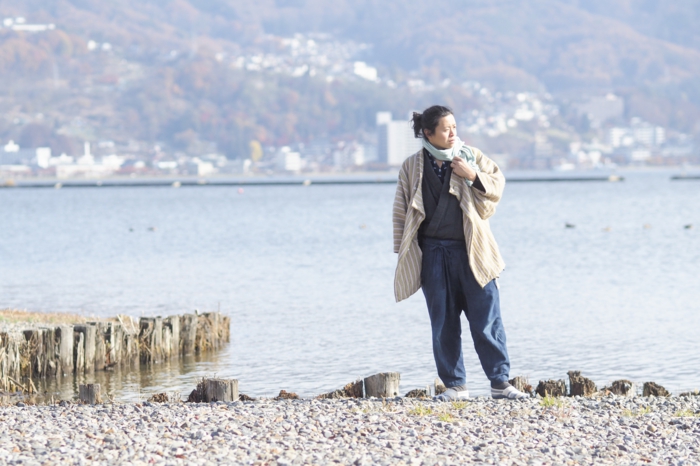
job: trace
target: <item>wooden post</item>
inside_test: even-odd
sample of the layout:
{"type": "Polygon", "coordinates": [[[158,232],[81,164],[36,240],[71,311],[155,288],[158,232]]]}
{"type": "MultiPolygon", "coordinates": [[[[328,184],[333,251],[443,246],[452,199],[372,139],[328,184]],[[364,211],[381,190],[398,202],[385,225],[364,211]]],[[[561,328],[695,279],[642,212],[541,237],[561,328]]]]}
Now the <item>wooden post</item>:
{"type": "Polygon", "coordinates": [[[204,379],[204,397],[206,402],[219,401],[230,402],[238,400],[238,380],[234,379],[204,379]]]}
{"type": "Polygon", "coordinates": [[[57,328],[56,334],[59,339],[58,348],[58,362],[57,373],[63,375],[71,375],[74,371],[74,330],[73,326],[65,325],[57,328]]]}
{"type": "MultiPolygon", "coordinates": [[[[87,324],[85,325],[75,325],[74,330],[83,334],[82,340],[84,363],[82,367],[85,374],[95,372],[96,337],[97,327],[93,324],[87,324]]],[[[78,370],[77,366],[75,370],[78,370]]]]}
{"type": "Polygon", "coordinates": [[[163,359],[163,322],[160,316],[155,318],[140,318],[140,333],[139,338],[141,343],[141,347],[146,350],[141,355],[141,361],[145,363],[160,363],[163,359]]]}
{"type": "Polygon", "coordinates": [[[220,326],[222,341],[226,343],[230,342],[230,317],[226,316],[222,316],[221,326],[220,326]]]}
{"type": "Polygon", "coordinates": [[[43,331],[39,329],[32,329],[23,331],[26,343],[23,348],[25,360],[28,360],[28,364],[23,366],[22,377],[28,377],[43,374],[43,366],[42,362],[44,361],[43,342],[43,331]]]}
{"type": "Polygon", "coordinates": [[[181,339],[182,343],[181,350],[181,354],[186,355],[194,354],[195,350],[196,339],[198,323],[198,316],[194,314],[185,314],[181,316],[180,324],[181,339]]]}
{"type": "Polygon", "coordinates": [[[55,376],[60,374],[59,347],[59,337],[57,328],[44,328],[40,330],[40,336],[42,352],[41,356],[37,355],[37,366],[35,370],[34,375],[41,377],[55,376]]]}
{"type": "Polygon", "coordinates": [[[101,402],[101,389],[100,384],[81,384],[79,387],[79,397],[80,401],[84,403],[93,405],[101,402]]]}
{"type": "Polygon", "coordinates": [[[663,387],[653,382],[646,382],[643,386],[643,396],[668,397],[672,395],[663,387]]]}
{"type": "Polygon", "coordinates": [[[140,360],[139,337],[139,330],[134,322],[134,319],[128,316],[117,316],[122,326],[122,354],[121,358],[122,362],[129,365],[138,364],[140,360]]]}
{"type": "Polygon", "coordinates": [[[566,385],[564,380],[547,380],[545,381],[539,381],[539,383],[535,390],[537,394],[538,394],[543,398],[547,396],[554,397],[561,397],[566,396],[566,385]]]}
{"type": "Polygon", "coordinates": [[[370,376],[364,379],[365,397],[394,397],[399,395],[400,372],[388,372],[386,373],[381,373],[370,376]]]}
{"type": "MultiPolygon", "coordinates": [[[[213,312],[211,313],[204,313],[203,317],[209,321],[209,328],[207,329],[208,335],[202,335],[202,338],[208,340],[209,345],[209,349],[218,349],[220,342],[220,320],[221,314],[213,312]]],[[[205,346],[201,345],[200,348],[205,346]]]]}
{"type": "Polygon", "coordinates": [[[106,357],[108,366],[120,365],[122,361],[123,331],[123,328],[121,324],[116,322],[109,322],[107,325],[106,339],[107,345],[107,352],[106,357]]]}
{"type": "Polygon", "coordinates": [[[123,356],[123,360],[130,364],[138,364],[140,360],[140,350],[138,340],[138,334],[130,332],[124,332],[123,356]]]}
{"type": "Polygon", "coordinates": [[[105,338],[104,327],[102,323],[98,322],[88,323],[95,326],[95,355],[94,359],[95,369],[99,371],[104,369],[106,367],[107,357],[107,348],[105,338]]]}
{"type": "Polygon", "coordinates": [[[570,387],[569,394],[571,396],[586,396],[584,397],[592,396],[597,390],[595,383],[591,380],[581,376],[581,371],[569,371],[568,374],[570,383],[569,386],[570,387]]]}
{"type": "Polygon", "coordinates": [[[85,349],[84,338],[85,334],[82,332],[78,332],[76,329],[74,332],[74,365],[74,373],[79,374],[83,374],[85,369],[85,349]]]}
{"type": "Polygon", "coordinates": [[[11,379],[21,379],[21,369],[22,349],[26,347],[26,341],[22,332],[2,332],[0,335],[0,377],[2,378],[3,388],[4,391],[11,391],[11,379]]]}
{"type": "Polygon", "coordinates": [[[161,350],[164,360],[170,359],[170,353],[172,345],[172,329],[163,322],[161,339],[162,343],[161,350]]]}
{"type": "Polygon", "coordinates": [[[631,381],[624,379],[613,381],[610,387],[604,387],[603,391],[607,390],[611,392],[616,395],[627,396],[635,396],[635,384],[631,381]]]}
{"type": "Polygon", "coordinates": [[[170,335],[170,343],[169,354],[171,358],[175,358],[179,357],[180,351],[180,316],[172,316],[164,319],[163,324],[164,333],[169,331],[170,335]]]}
{"type": "Polygon", "coordinates": [[[157,317],[154,319],[153,338],[152,346],[154,349],[154,356],[153,363],[159,363],[163,362],[163,321],[162,317],[157,317]]]}

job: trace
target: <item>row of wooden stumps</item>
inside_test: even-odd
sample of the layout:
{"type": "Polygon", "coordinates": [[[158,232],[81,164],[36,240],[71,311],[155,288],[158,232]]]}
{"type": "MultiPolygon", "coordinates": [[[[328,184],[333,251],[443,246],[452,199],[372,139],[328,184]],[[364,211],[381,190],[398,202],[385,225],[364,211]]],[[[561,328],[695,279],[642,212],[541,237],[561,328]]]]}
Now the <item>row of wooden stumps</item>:
{"type": "MultiPolygon", "coordinates": [[[[589,396],[611,394],[626,396],[636,395],[635,384],[627,380],[616,380],[608,387],[598,390],[594,382],[582,376],[580,371],[569,371],[569,391],[567,392],[566,380],[552,380],[540,381],[536,388],[532,387],[524,377],[515,377],[508,382],[523,392],[544,397],[575,396],[589,396]]],[[[396,372],[388,372],[373,375],[350,383],[340,389],[317,396],[320,399],[359,398],[389,398],[399,396],[400,373],[396,372]]],[[[238,379],[203,379],[188,397],[188,402],[236,401],[240,399],[244,401],[253,399],[238,392],[238,379]]],[[[433,387],[411,390],[403,396],[410,398],[426,398],[433,394],[438,395],[446,390],[441,381],[436,379],[433,387]]],[[[648,382],[643,385],[643,396],[670,396],[670,392],[663,387],[653,382],[648,382]]],[[[275,399],[298,399],[298,395],[282,390],[275,399]]]]}
{"type": "MultiPolygon", "coordinates": [[[[318,396],[318,398],[330,399],[351,397],[352,398],[374,397],[381,398],[395,397],[399,395],[400,373],[396,372],[387,372],[373,375],[348,384],[341,389],[318,396]]],[[[251,398],[243,394],[239,394],[237,379],[216,379],[204,379],[198,383],[196,388],[189,395],[187,402],[214,402],[218,401],[229,402],[241,400],[251,400],[251,398]]],[[[298,395],[282,390],[276,399],[298,399],[298,395]]]]}
{"type": "Polygon", "coordinates": [[[92,373],[98,371],[141,364],[155,364],[183,356],[219,349],[230,340],[230,319],[217,312],[176,316],[133,319],[129,317],[121,317],[108,321],[89,322],[74,325],[42,326],[21,331],[0,331],[0,390],[10,392],[21,390],[31,392],[34,385],[32,379],[92,373]]]}
{"type": "MultiPolygon", "coordinates": [[[[377,374],[352,382],[337,390],[317,396],[318,399],[362,398],[391,398],[399,395],[400,373],[394,372],[377,374]]],[[[187,402],[217,402],[250,401],[254,399],[239,392],[238,379],[229,379],[212,378],[201,380],[190,394],[187,402]]],[[[592,396],[596,394],[610,394],[630,396],[635,394],[633,383],[627,380],[619,380],[599,391],[591,380],[581,376],[580,371],[569,371],[569,396],[592,396]]],[[[535,390],[524,377],[516,377],[508,381],[521,391],[546,397],[567,396],[566,380],[554,380],[540,381],[535,390]]],[[[100,384],[95,384],[80,385],[79,396],[81,402],[88,404],[101,403],[100,384]]],[[[447,390],[440,380],[436,379],[433,387],[411,390],[403,396],[410,398],[426,398],[432,393],[439,394],[447,390]]],[[[643,396],[670,396],[669,392],[653,382],[644,383],[643,396]]],[[[281,390],[276,399],[299,399],[299,395],[281,390]]],[[[151,397],[148,401],[163,402],[170,401],[166,393],[160,393],[151,397]]]]}
{"type": "MultiPolygon", "coordinates": [[[[588,397],[598,394],[612,394],[620,396],[632,396],[637,394],[635,384],[628,380],[624,379],[613,381],[610,385],[599,390],[596,385],[592,380],[582,376],[580,371],[570,371],[567,373],[569,380],[569,386],[568,393],[565,379],[539,381],[537,388],[533,388],[524,377],[517,377],[509,381],[513,385],[519,390],[527,393],[540,395],[542,397],[583,396],[588,397]]],[[[642,396],[647,396],[666,397],[671,396],[670,392],[660,385],[653,382],[644,382],[642,389],[642,396]]],[[[683,392],[680,396],[687,395],[683,392]]]]}

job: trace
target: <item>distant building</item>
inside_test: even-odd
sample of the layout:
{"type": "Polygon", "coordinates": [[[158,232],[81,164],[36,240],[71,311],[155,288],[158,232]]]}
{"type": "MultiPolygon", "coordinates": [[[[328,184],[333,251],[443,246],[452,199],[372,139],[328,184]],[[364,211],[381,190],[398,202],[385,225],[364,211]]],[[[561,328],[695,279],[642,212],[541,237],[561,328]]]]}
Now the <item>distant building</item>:
{"type": "Polygon", "coordinates": [[[297,172],[301,171],[302,167],[302,162],[300,153],[292,151],[290,147],[284,145],[279,151],[276,157],[276,165],[278,170],[284,171],[297,172]]]}
{"type": "Polygon", "coordinates": [[[422,145],[421,139],[415,137],[409,121],[394,121],[390,112],[378,112],[376,118],[378,137],[377,162],[392,166],[400,166],[406,158],[421,149],[422,145]]]}
{"type": "Polygon", "coordinates": [[[376,81],[378,76],[377,73],[377,68],[369,66],[364,62],[358,61],[353,63],[353,70],[354,74],[368,80],[372,81],[376,81]]]}
{"type": "Polygon", "coordinates": [[[609,130],[608,137],[610,145],[615,148],[636,146],[653,147],[662,145],[666,139],[664,127],[654,126],[637,118],[632,118],[629,127],[614,127],[609,130]]]}
{"type": "Polygon", "coordinates": [[[38,167],[43,168],[48,168],[50,161],[52,153],[50,147],[40,147],[35,150],[36,158],[36,163],[38,167]]]}
{"type": "Polygon", "coordinates": [[[333,152],[333,163],[336,168],[343,169],[356,167],[364,165],[366,161],[365,152],[365,146],[361,145],[356,142],[345,143],[343,140],[337,144],[336,148],[333,152]]]}

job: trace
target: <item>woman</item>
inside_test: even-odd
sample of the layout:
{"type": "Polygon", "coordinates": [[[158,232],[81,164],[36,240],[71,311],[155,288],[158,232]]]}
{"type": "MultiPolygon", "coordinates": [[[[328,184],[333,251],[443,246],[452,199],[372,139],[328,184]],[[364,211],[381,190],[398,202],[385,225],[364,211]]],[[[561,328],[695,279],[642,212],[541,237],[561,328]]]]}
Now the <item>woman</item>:
{"type": "Polygon", "coordinates": [[[503,192],[505,179],[497,165],[476,148],[466,146],[457,136],[455,119],[451,110],[442,106],[432,106],[421,114],[413,113],[414,136],[422,138],[423,149],[405,160],[400,171],[393,211],[394,249],[398,256],[395,284],[396,302],[407,298],[422,287],[431,320],[433,349],[438,374],[448,390],[437,398],[444,400],[458,400],[468,398],[462,351],[460,314],[465,312],[477,353],[484,371],[491,383],[492,398],[518,399],[529,397],[508,383],[510,365],[506,345],[506,338],[500,314],[498,285],[496,279],[505,266],[489,226],[488,218],[493,214],[503,192]]]}

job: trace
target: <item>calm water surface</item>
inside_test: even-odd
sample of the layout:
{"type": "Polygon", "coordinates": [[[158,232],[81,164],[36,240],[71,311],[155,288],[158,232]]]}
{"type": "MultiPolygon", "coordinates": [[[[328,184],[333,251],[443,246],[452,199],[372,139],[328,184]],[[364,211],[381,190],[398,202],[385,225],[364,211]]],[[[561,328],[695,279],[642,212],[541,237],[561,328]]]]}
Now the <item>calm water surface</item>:
{"type": "MultiPolygon", "coordinates": [[[[436,375],[431,351],[429,319],[421,291],[400,305],[393,301],[393,277],[397,257],[392,253],[391,210],[395,185],[327,186],[247,187],[242,195],[234,188],[210,187],[173,189],[163,188],[26,189],[0,190],[0,306],[110,317],[118,313],[149,316],[219,309],[232,317],[232,344],[215,356],[171,364],[145,373],[110,379],[109,390],[119,400],[161,391],[190,392],[199,376],[238,377],[241,391],[254,396],[270,396],[285,388],[309,396],[339,387],[358,377],[382,371],[401,371],[403,391],[428,384],[436,375]]],[[[621,377],[640,382],[655,380],[673,391],[700,388],[700,182],[670,182],[668,174],[630,173],[624,183],[510,183],[491,225],[508,267],[500,279],[502,307],[514,375],[527,375],[533,383],[542,378],[564,378],[567,370],[580,370],[601,385],[621,377]],[[567,221],[577,227],[563,228],[567,221]]],[[[464,343],[469,386],[473,394],[486,394],[488,386],[466,332],[464,343]]]]}

